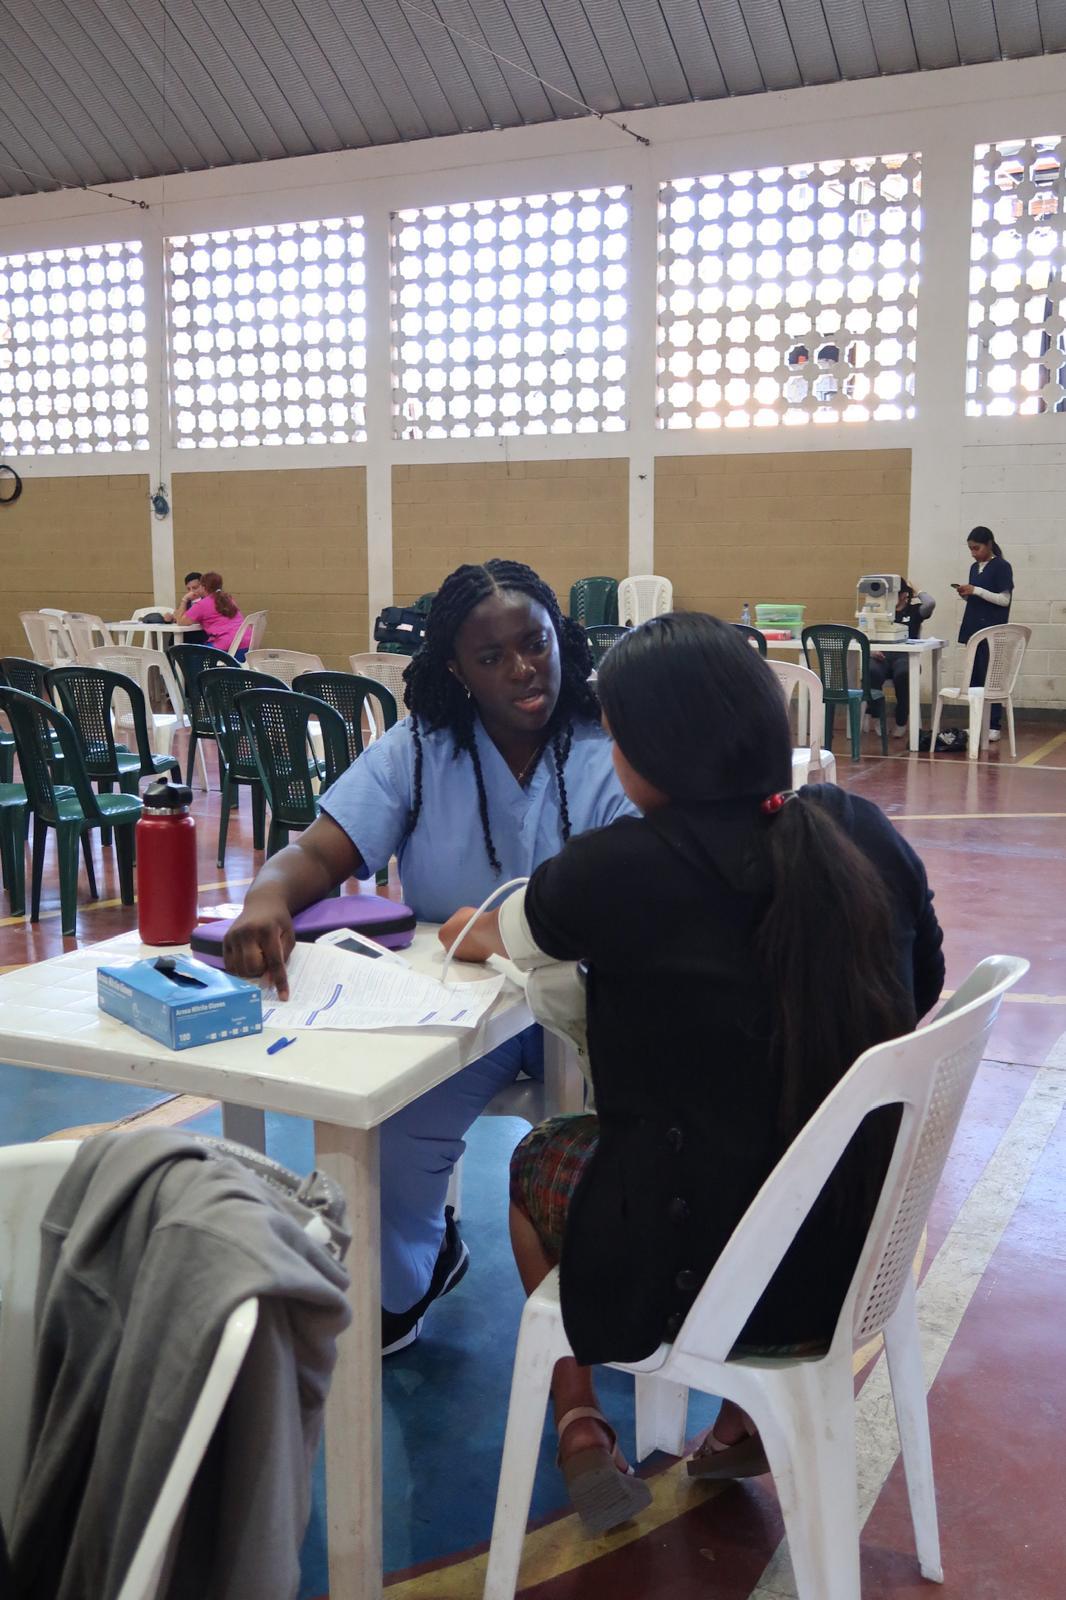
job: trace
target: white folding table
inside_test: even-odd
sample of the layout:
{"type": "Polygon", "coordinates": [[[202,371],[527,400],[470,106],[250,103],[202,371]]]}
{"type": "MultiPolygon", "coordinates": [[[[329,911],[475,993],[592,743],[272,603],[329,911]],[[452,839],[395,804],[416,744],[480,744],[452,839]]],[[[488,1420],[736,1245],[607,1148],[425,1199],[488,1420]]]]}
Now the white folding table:
{"type": "Polygon", "coordinates": [[[137,632],[143,633],[145,644],[151,639],[151,647],[160,651],[164,650],[164,637],[171,644],[180,643],[185,634],[200,631],[198,623],[164,623],[150,622],[143,619],[127,619],[105,624],[118,644],[131,645],[137,632]]]}
{"type": "MultiPolygon", "coordinates": [[[[158,955],[130,933],[0,976],[0,1060],[7,1063],[215,1098],[250,1113],[253,1133],[257,1112],[276,1111],[314,1119],[317,1164],[340,1184],[348,1200],[352,1325],[340,1340],[326,1417],[330,1600],[379,1600],[382,1593],[382,1422],[381,1415],[379,1126],[391,1115],[528,1026],[531,1018],[522,995],[508,984],[476,1032],[420,1029],[360,1033],[300,1032],[295,1044],[269,1056],[266,1048],[279,1034],[268,1027],[259,1035],[173,1052],[97,1010],[96,968],[116,956],[158,955]]],[[[563,1109],[581,1109],[582,1083],[574,1058],[546,1034],[545,1065],[549,1102],[563,1109]]],[[[436,929],[425,926],[406,955],[417,968],[440,975],[436,929]]],[[[461,967],[453,970],[455,978],[492,976],[485,968],[461,967]]]]}

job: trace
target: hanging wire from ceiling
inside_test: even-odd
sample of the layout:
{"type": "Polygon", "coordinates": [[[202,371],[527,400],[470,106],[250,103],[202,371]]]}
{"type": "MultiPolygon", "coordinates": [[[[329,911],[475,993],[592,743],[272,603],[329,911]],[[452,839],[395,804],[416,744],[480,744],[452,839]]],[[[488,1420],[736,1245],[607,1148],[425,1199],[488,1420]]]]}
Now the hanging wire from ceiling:
{"type": "Polygon", "coordinates": [[[0,169],[14,172],[33,181],[38,181],[47,184],[50,192],[82,192],[99,195],[143,210],[150,210],[149,202],[138,199],[132,199],[84,182],[71,184],[57,183],[53,176],[37,172],[7,161],[0,161],[0,169]]]}
{"type": "Polygon", "coordinates": [[[556,95],[576,105],[598,119],[623,132],[643,146],[651,148],[651,140],[637,132],[618,119],[598,110],[576,96],[552,84],[532,70],[506,57],[483,41],[467,34],[448,23],[436,13],[428,11],[411,0],[399,0],[404,9],[446,30],[449,34],[536,82],[556,95]]]}

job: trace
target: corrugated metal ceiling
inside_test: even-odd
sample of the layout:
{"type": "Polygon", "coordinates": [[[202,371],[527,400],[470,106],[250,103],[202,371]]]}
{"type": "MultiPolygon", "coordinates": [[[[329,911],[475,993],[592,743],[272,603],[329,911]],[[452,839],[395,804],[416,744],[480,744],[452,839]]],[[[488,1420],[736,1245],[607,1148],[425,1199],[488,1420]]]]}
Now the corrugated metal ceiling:
{"type": "Polygon", "coordinates": [[[1066,50],[1066,0],[0,0],[0,196],[383,144],[586,115],[577,101],[605,113],[1066,50]]]}

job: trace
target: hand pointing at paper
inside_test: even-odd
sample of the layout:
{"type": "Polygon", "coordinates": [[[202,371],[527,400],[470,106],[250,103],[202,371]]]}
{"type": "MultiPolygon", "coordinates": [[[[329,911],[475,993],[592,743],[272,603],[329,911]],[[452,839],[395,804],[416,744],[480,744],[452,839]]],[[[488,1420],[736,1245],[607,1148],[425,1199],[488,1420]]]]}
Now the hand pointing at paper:
{"type": "Polygon", "coordinates": [[[251,979],[266,977],[284,1002],[289,996],[286,964],[295,942],[291,915],[324,897],[363,868],[362,859],[346,834],[329,816],[323,815],[297,840],[266,862],[248,893],[243,910],[226,934],[223,952],[226,971],[251,979]]]}

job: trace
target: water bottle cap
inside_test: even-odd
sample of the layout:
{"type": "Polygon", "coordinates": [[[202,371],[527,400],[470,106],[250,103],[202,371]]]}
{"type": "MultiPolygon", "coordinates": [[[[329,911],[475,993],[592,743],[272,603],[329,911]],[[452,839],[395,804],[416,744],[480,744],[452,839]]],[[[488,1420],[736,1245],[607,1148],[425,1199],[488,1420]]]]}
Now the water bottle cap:
{"type": "Polygon", "coordinates": [[[191,788],[185,785],[171,783],[164,779],[158,779],[148,785],[143,793],[142,800],[145,807],[153,810],[174,811],[190,808],[193,796],[191,788]]]}

